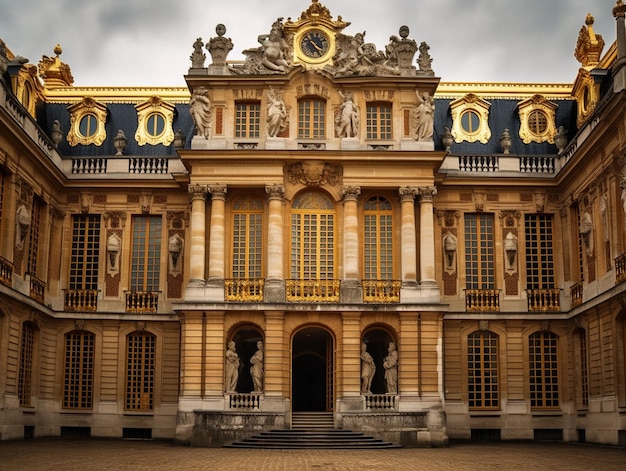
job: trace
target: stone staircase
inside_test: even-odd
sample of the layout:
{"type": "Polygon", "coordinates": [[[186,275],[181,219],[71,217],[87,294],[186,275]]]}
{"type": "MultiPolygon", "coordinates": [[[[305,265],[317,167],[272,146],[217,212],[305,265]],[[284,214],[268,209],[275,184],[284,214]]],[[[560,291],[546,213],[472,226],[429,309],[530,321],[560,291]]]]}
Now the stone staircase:
{"type": "Polygon", "coordinates": [[[401,446],[355,431],[334,429],[334,419],[332,413],[306,412],[308,413],[292,413],[292,429],[263,431],[256,435],[224,446],[230,448],[290,449],[379,449],[400,448],[401,446]]]}

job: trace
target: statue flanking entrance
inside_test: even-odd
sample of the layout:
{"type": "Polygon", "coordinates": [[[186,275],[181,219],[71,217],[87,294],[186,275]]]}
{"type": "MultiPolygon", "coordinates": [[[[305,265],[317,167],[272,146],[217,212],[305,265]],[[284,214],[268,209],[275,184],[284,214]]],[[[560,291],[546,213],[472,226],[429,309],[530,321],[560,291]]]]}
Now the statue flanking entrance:
{"type": "Polygon", "coordinates": [[[334,344],[332,336],[324,329],[317,327],[306,327],[295,334],[293,338],[292,355],[292,382],[291,393],[292,408],[293,412],[312,411],[333,412],[334,384],[334,344]]]}

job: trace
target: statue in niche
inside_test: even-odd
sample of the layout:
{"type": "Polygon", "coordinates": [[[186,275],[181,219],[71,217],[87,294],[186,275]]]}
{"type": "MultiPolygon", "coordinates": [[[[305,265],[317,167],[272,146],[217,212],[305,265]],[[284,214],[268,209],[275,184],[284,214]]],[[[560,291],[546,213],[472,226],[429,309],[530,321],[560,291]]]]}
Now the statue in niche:
{"type": "Polygon", "coordinates": [[[452,233],[447,232],[443,239],[443,244],[445,259],[445,264],[444,268],[446,272],[452,273],[455,272],[456,264],[457,239],[452,233]]]}
{"type": "Polygon", "coordinates": [[[593,223],[592,218],[589,212],[585,212],[582,216],[579,230],[582,237],[583,243],[586,250],[588,256],[593,256],[593,238],[592,240],[593,223]]]}
{"type": "Polygon", "coordinates": [[[427,92],[420,93],[417,89],[416,93],[418,101],[418,106],[414,108],[413,115],[415,126],[415,137],[417,141],[427,140],[431,140],[433,135],[434,116],[435,106],[434,98],[427,92]]]}
{"type": "Polygon", "coordinates": [[[178,263],[180,259],[180,255],[182,251],[183,247],[183,240],[179,235],[175,234],[169,238],[168,243],[168,250],[170,258],[170,273],[176,273],[180,272],[178,263]]]}
{"type": "Polygon", "coordinates": [[[505,269],[508,271],[516,272],[516,259],[518,248],[518,237],[512,232],[508,232],[506,236],[504,241],[505,259],[506,265],[505,269]]]}
{"type": "Polygon", "coordinates": [[[263,390],[264,367],[263,362],[263,342],[258,340],[257,345],[257,350],[251,358],[250,361],[251,364],[250,373],[251,374],[254,386],[254,392],[262,392],[263,390]]]}
{"type": "Polygon", "coordinates": [[[240,362],[238,354],[236,352],[236,343],[232,340],[228,342],[225,354],[225,391],[228,393],[238,392],[236,390],[239,374],[239,370],[240,362]]]}
{"type": "Polygon", "coordinates": [[[107,239],[107,254],[108,270],[109,274],[113,275],[119,273],[119,256],[121,248],[121,240],[119,236],[115,233],[111,233],[107,239]]]}
{"type": "Polygon", "coordinates": [[[352,92],[346,92],[345,94],[339,91],[340,96],[344,99],[338,111],[336,118],[336,132],[339,137],[345,137],[347,138],[358,137],[359,121],[359,115],[358,108],[353,100],[352,92]]]}
{"type": "Polygon", "coordinates": [[[398,389],[397,386],[398,375],[397,371],[398,355],[396,348],[395,342],[390,342],[388,346],[388,355],[384,358],[383,362],[383,366],[385,370],[386,392],[389,394],[396,394],[398,389]]]}
{"type": "Polygon", "coordinates": [[[192,64],[192,68],[204,68],[204,64],[206,57],[202,50],[204,45],[201,36],[193,43],[193,51],[190,57],[192,64]]]}
{"type": "Polygon", "coordinates": [[[361,352],[360,356],[361,360],[361,393],[366,394],[371,394],[371,383],[375,373],[376,367],[373,358],[367,351],[367,346],[364,342],[361,345],[361,352]]]}
{"type": "Polygon", "coordinates": [[[268,137],[276,137],[287,128],[287,113],[285,105],[281,95],[281,92],[270,88],[267,94],[268,99],[267,112],[267,121],[268,137]]]}
{"type": "Polygon", "coordinates": [[[189,105],[191,115],[197,130],[197,135],[209,140],[212,124],[212,116],[211,103],[208,94],[208,89],[202,85],[193,90],[189,105]]]}
{"type": "Polygon", "coordinates": [[[260,63],[268,69],[283,73],[287,71],[290,66],[290,62],[285,58],[289,56],[289,47],[284,37],[282,18],[278,18],[274,23],[269,34],[258,35],[258,41],[261,45],[263,52],[263,57],[260,63]]]}
{"type": "Polygon", "coordinates": [[[622,207],[624,215],[624,227],[626,231],[626,175],[621,181],[620,185],[622,190],[621,193],[621,197],[622,207]]]}
{"type": "Polygon", "coordinates": [[[18,209],[16,215],[16,231],[17,239],[15,244],[17,249],[23,249],[25,240],[29,232],[31,224],[31,216],[29,211],[23,203],[18,209]]]}

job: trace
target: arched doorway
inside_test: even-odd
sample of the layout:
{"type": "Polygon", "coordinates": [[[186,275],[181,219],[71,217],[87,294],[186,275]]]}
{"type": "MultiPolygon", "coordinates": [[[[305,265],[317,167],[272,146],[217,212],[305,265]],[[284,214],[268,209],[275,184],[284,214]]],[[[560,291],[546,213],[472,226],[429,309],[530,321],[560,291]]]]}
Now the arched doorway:
{"type": "Polygon", "coordinates": [[[334,368],[334,345],[332,336],[324,329],[317,327],[306,327],[295,334],[293,338],[292,353],[292,410],[296,412],[305,411],[318,411],[329,412],[333,410],[334,368]]]}

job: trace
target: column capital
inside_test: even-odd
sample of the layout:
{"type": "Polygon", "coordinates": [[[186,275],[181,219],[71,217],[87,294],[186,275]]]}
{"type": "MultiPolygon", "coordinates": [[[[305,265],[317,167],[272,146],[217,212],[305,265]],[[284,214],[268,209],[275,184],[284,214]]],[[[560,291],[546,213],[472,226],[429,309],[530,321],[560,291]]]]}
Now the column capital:
{"type": "Polygon", "coordinates": [[[209,185],[207,190],[211,193],[212,197],[211,199],[220,199],[225,200],[227,191],[227,186],[226,184],[222,184],[216,183],[217,184],[209,185]]]}
{"type": "Polygon", "coordinates": [[[418,188],[412,187],[410,187],[406,186],[408,187],[403,187],[399,188],[399,193],[401,201],[402,202],[414,202],[415,198],[415,197],[418,193],[418,188]]]}
{"type": "Polygon", "coordinates": [[[432,203],[434,195],[436,195],[437,191],[436,187],[432,186],[427,186],[429,187],[420,187],[419,186],[418,191],[420,198],[420,202],[430,202],[432,203]]]}
{"type": "Polygon", "coordinates": [[[204,199],[206,199],[207,193],[208,195],[208,190],[206,186],[197,184],[193,185],[188,186],[188,193],[191,200],[204,199]]]}
{"type": "Polygon", "coordinates": [[[274,184],[265,186],[265,189],[268,201],[274,199],[283,200],[285,195],[285,185],[274,184]]]}
{"type": "Polygon", "coordinates": [[[357,201],[361,193],[361,188],[358,186],[342,186],[341,189],[342,194],[344,201],[357,201]]]}

